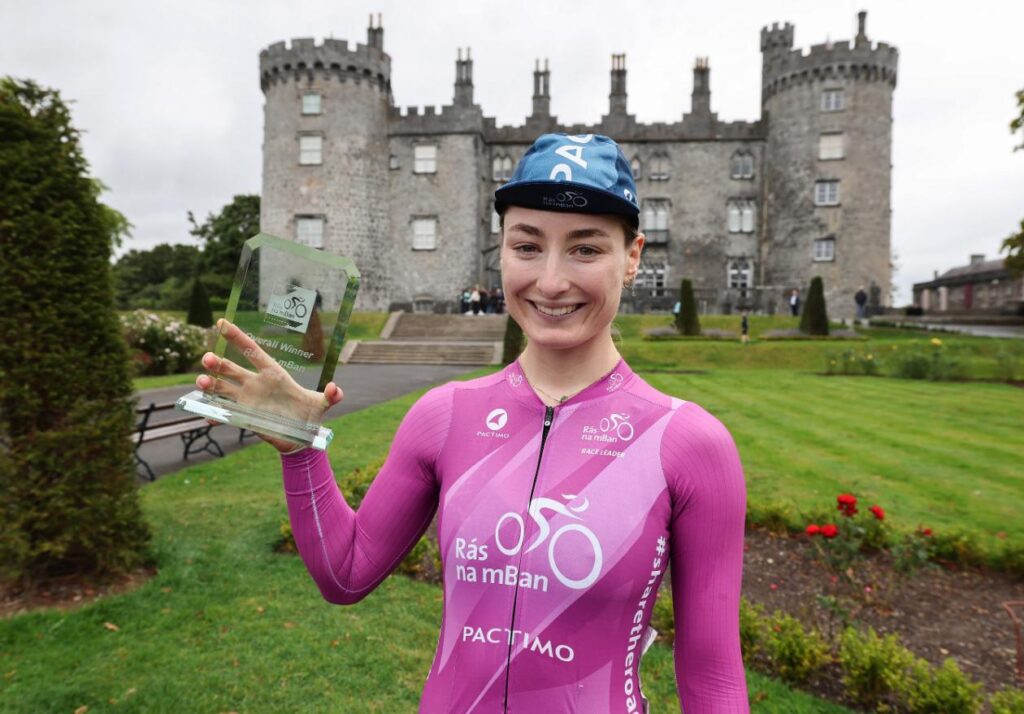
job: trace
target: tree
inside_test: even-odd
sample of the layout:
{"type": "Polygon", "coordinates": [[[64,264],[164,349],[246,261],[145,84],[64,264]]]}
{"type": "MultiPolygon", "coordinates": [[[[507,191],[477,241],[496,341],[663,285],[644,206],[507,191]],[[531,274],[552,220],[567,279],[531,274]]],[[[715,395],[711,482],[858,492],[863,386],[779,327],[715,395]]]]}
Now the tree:
{"type": "MultiPolygon", "coordinates": [[[[1007,253],[1004,263],[1005,267],[1017,274],[1024,273],[1024,219],[1020,224],[1020,231],[1012,234],[1005,239],[1001,246],[1001,252],[1007,253]]],[[[1020,144],[1014,147],[1014,151],[1024,150],[1024,88],[1016,93],[1017,105],[1020,114],[1010,122],[1011,133],[1021,132],[1022,136],[1020,144]]]]}
{"type": "Polygon", "coordinates": [[[525,340],[523,332],[521,328],[511,315],[508,315],[506,323],[506,330],[504,335],[502,365],[507,365],[516,360],[523,350],[525,340]]]}
{"type": "Polygon", "coordinates": [[[798,329],[805,334],[820,336],[827,336],[829,332],[829,327],[824,294],[823,281],[819,275],[812,279],[798,329]]]}
{"type": "Polygon", "coordinates": [[[131,309],[141,307],[153,309],[188,309],[192,278],[203,270],[203,255],[196,246],[180,244],[160,244],[148,251],[130,250],[114,264],[113,271],[116,298],[118,309],[131,309]]]}
{"type": "Polygon", "coordinates": [[[2,78],[0,84],[0,288],[6,304],[0,314],[0,504],[0,576],[25,584],[65,573],[111,574],[143,563],[150,534],[140,511],[129,432],[135,427],[127,352],[113,305],[110,266],[111,247],[128,225],[122,216],[99,201],[100,184],[88,176],[88,168],[70,112],[57,91],[41,88],[33,82],[2,78]]]}
{"type": "Polygon", "coordinates": [[[213,322],[213,317],[208,295],[201,279],[197,277],[193,279],[187,318],[187,324],[195,325],[206,328],[212,326],[213,322]]]}
{"type": "Polygon", "coordinates": [[[209,214],[202,224],[197,223],[193,214],[189,211],[188,219],[192,227],[190,233],[200,239],[203,244],[203,270],[207,277],[207,283],[217,297],[226,298],[230,291],[244,241],[260,232],[260,197],[256,195],[236,195],[229,204],[225,205],[218,214],[209,214]]]}
{"type": "Polygon", "coordinates": [[[675,320],[677,330],[684,335],[695,336],[701,333],[696,304],[691,279],[682,279],[680,290],[680,309],[675,320]]]}

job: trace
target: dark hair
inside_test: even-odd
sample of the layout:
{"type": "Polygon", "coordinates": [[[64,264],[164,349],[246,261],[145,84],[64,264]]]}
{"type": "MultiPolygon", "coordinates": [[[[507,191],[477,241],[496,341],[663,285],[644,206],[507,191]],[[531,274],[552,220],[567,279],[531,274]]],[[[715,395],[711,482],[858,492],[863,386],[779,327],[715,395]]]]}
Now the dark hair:
{"type": "MultiPolygon", "coordinates": [[[[614,217],[619,223],[623,230],[625,243],[625,247],[628,249],[639,234],[639,217],[633,217],[622,215],[614,215],[614,217]]],[[[505,209],[499,215],[499,225],[503,235],[505,218],[505,209]]]]}

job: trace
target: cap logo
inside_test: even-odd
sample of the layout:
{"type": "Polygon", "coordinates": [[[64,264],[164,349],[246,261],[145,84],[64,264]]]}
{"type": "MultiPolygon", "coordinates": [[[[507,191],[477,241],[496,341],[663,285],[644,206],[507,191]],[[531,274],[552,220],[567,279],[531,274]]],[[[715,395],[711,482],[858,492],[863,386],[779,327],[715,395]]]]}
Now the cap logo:
{"type": "Polygon", "coordinates": [[[588,201],[586,197],[574,191],[564,191],[552,197],[548,196],[542,197],[542,202],[545,206],[549,206],[561,209],[583,208],[588,205],[588,201]]]}

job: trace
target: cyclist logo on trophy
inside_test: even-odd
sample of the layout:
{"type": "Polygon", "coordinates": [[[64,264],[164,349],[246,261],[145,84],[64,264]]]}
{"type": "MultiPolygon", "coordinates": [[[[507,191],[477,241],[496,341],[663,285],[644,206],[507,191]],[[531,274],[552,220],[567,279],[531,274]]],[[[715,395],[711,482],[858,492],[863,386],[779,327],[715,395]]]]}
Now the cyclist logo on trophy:
{"type": "Polygon", "coordinates": [[[308,327],[316,297],[316,292],[296,285],[289,285],[285,295],[272,294],[266,310],[266,321],[275,324],[285,327],[290,330],[304,334],[308,327]]]}

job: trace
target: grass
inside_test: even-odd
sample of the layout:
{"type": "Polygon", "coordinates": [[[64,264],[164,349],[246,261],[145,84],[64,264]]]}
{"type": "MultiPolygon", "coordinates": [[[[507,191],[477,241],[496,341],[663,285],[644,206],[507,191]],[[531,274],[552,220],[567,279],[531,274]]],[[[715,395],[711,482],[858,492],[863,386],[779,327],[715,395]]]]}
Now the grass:
{"type": "MultiPolygon", "coordinates": [[[[169,476],[142,490],[143,507],[155,533],[154,550],[160,574],[133,593],[106,598],[72,613],[48,610],[0,621],[0,707],[6,712],[74,711],[85,705],[89,711],[165,712],[192,711],[275,711],[280,710],[414,712],[431,661],[440,621],[442,589],[395,575],[359,605],[341,608],[323,602],[298,557],[272,554],[280,519],[285,516],[277,455],[267,446],[259,445],[169,476]]],[[[367,463],[385,451],[399,421],[416,396],[411,395],[345,417],[346,449],[333,448],[330,459],[337,472],[367,463]]],[[[844,712],[848,711],[748,672],[754,712],[844,712]]],[[[643,663],[644,684],[655,711],[678,711],[670,651],[656,644],[643,663]]]]}

